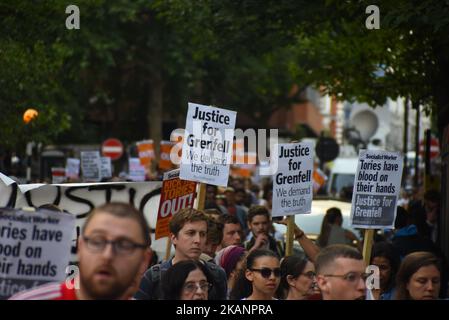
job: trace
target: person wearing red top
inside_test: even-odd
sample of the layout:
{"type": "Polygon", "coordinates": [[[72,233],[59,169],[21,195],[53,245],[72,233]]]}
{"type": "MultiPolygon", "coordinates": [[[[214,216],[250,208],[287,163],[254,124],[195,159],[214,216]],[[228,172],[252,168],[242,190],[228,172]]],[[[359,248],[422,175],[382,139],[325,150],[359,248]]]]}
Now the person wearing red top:
{"type": "Polygon", "coordinates": [[[83,227],[82,234],[78,240],[79,274],[71,281],[65,281],[61,283],[50,283],[22,292],[18,293],[9,299],[13,300],[106,300],[127,299],[131,298],[137,288],[136,281],[148,267],[151,256],[150,244],[151,244],[149,228],[142,212],[125,203],[109,203],[91,211],[83,227]]]}

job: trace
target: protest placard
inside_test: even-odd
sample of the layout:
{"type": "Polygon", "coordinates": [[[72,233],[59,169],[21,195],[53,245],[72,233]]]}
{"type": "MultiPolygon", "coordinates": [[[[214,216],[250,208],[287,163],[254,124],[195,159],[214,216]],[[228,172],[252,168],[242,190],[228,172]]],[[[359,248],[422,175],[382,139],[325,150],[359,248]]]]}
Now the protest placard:
{"type": "Polygon", "coordinates": [[[227,186],[229,175],[229,168],[232,158],[232,149],[236,116],[236,112],[228,110],[207,106],[197,104],[189,103],[188,111],[186,121],[186,129],[183,142],[180,178],[184,180],[189,180],[221,186],[227,186]]]}
{"type": "Polygon", "coordinates": [[[256,165],[257,161],[257,153],[255,152],[245,152],[241,158],[241,162],[238,162],[231,165],[231,176],[236,177],[240,177],[249,178],[254,175],[255,172],[257,167],[256,165]]]}
{"type": "Polygon", "coordinates": [[[355,178],[353,192],[351,212],[351,225],[366,229],[393,228],[396,214],[396,205],[401,183],[403,164],[403,156],[398,152],[392,152],[375,150],[361,150],[359,154],[359,161],[355,178]]]}
{"type": "Polygon", "coordinates": [[[79,179],[80,161],[80,159],[74,158],[67,158],[66,166],[65,171],[66,177],[72,179],[79,179]]]}
{"type": "Polygon", "coordinates": [[[98,181],[102,178],[100,177],[101,161],[101,157],[99,151],[81,151],[81,164],[82,174],[85,181],[98,181]]]}
{"type": "Polygon", "coordinates": [[[140,141],[136,143],[138,151],[139,159],[142,166],[146,167],[150,166],[151,162],[155,157],[154,150],[153,140],[149,139],[151,140],[148,140],[140,141]]]}
{"type": "MultiPolygon", "coordinates": [[[[157,217],[157,211],[159,204],[161,185],[162,181],[134,182],[90,183],[40,184],[27,184],[19,185],[8,177],[0,173],[0,207],[22,208],[23,207],[38,207],[45,204],[53,204],[57,206],[62,210],[66,211],[72,214],[76,217],[76,226],[73,232],[72,245],[72,253],[71,260],[76,262],[76,241],[81,232],[81,229],[88,214],[92,209],[108,202],[124,202],[132,205],[143,212],[148,222],[151,229],[155,229],[157,217]]],[[[162,240],[153,241],[152,248],[161,258],[165,252],[165,247],[166,241],[162,240]]]]}
{"type": "Polygon", "coordinates": [[[129,173],[128,178],[133,181],[145,181],[145,167],[141,165],[139,158],[129,158],[129,173]]]}
{"type": "Polygon", "coordinates": [[[61,281],[65,279],[66,275],[65,271],[70,259],[70,250],[75,222],[75,215],[45,210],[30,212],[9,208],[1,208],[0,213],[0,299],[5,299],[16,293],[48,282],[61,281]]]}
{"type": "Polygon", "coordinates": [[[196,182],[183,180],[179,179],[179,169],[178,169],[165,173],[162,187],[155,233],[155,240],[169,235],[169,230],[168,225],[173,215],[185,208],[192,208],[194,203],[195,198],[196,182]]]}
{"type": "Polygon", "coordinates": [[[112,173],[111,158],[109,157],[101,157],[100,160],[100,166],[101,164],[100,171],[100,175],[101,179],[106,178],[110,178],[112,177],[112,173]]]}
{"type": "Polygon", "coordinates": [[[172,148],[175,142],[162,140],[160,143],[160,152],[159,169],[165,170],[169,170],[174,168],[173,164],[170,159],[170,153],[172,148]]]}
{"type": "Polygon", "coordinates": [[[276,147],[277,152],[273,152],[271,161],[277,161],[277,170],[273,179],[273,194],[272,217],[298,214],[306,214],[311,212],[312,199],[313,195],[313,183],[312,179],[313,165],[313,145],[309,142],[295,143],[277,144],[276,147]]]}
{"type": "Polygon", "coordinates": [[[52,183],[62,183],[66,181],[65,168],[61,167],[53,167],[51,168],[52,178],[52,183]]]}

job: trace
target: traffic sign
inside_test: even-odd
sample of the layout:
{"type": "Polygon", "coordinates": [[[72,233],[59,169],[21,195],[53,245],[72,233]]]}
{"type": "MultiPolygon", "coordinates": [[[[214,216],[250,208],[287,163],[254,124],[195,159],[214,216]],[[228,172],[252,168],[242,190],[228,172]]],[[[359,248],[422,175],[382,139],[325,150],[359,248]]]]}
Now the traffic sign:
{"type": "Polygon", "coordinates": [[[101,149],[103,157],[110,157],[111,159],[112,160],[116,160],[120,158],[123,154],[123,149],[124,151],[123,145],[120,140],[114,138],[110,138],[110,139],[105,140],[102,145],[102,149],[101,149]]]}
{"type": "MultiPolygon", "coordinates": [[[[432,137],[430,140],[430,159],[434,159],[435,158],[440,154],[439,141],[437,138],[432,137]]],[[[425,140],[422,140],[420,143],[420,152],[421,156],[424,156],[425,150],[425,140]]]]}

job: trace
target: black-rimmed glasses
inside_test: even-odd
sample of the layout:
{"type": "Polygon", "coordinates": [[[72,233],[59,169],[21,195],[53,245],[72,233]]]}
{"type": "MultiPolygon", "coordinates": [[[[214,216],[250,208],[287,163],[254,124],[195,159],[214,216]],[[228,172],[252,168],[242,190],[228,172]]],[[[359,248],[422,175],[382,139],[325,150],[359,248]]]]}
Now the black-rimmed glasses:
{"type": "Polygon", "coordinates": [[[144,249],[148,247],[143,244],[139,244],[127,239],[112,240],[108,240],[103,237],[99,237],[97,236],[93,237],[89,237],[83,236],[83,240],[85,241],[87,247],[91,252],[95,253],[99,253],[103,252],[107,245],[111,244],[114,252],[118,255],[128,255],[133,253],[137,249],[144,249]]]}

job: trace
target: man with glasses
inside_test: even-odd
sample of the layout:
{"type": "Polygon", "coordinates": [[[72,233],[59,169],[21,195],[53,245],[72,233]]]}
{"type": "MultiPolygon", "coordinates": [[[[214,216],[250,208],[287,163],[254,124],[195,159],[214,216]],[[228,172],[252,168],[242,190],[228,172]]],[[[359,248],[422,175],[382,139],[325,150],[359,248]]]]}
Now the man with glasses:
{"type": "Polygon", "coordinates": [[[322,294],[323,300],[365,300],[366,288],[365,281],[368,276],[365,272],[366,265],[360,252],[354,248],[346,245],[331,245],[319,251],[315,264],[317,276],[317,282],[322,294]]]}
{"type": "MultiPolygon", "coordinates": [[[[158,300],[162,298],[161,285],[161,279],[166,271],[173,265],[181,261],[190,260],[194,260],[199,261],[207,239],[208,225],[208,218],[204,212],[188,208],[179,211],[170,221],[169,225],[171,241],[175,248],[175,253],[173,258],[160,264],[153,266],[146,271],[140,283],[139,291],[133,296],[137,299],[142,300],[158,300]]],[[[220,267],[210,262],[205,262],[205,266],[212,275],[214,282],[209,294],[209,300],[225,300],[227,292],[227,283],[225,271],[220,267]]]]}
{"type": "Polygon", "coordinates": [[[62,283],[49,284],[15,295],[10,299],[31,300],[110,300],[131,298],[130,291],[135,285],[137,278],[141,276],[148,266],[151,256],[150,244],[151,244],[149,228],[142,212],[125,203],[108,203],[93,210],[86,219],[78,244],[79,273],[73,281],[66,281],[62,283]]]}

